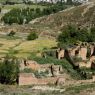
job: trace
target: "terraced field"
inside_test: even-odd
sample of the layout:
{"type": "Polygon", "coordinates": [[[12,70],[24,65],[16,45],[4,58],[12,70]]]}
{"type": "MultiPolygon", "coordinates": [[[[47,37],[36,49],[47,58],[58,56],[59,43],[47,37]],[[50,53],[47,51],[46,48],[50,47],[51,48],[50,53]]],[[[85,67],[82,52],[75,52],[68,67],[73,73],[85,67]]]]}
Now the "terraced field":
{"type": "Polygon", "coordinates": [[[29,53],[35,52],[39,52],[43,50],[44,48],[48,48],[46,49],[53,47],[55,47],[57,44],[58,43],[54,40],[46,38],[40,38],[36,40],[32,41],[28,41],[24,40],[24,41],[21,39],[15,39],[9,40],[4,38],[0,38],[0,56],[4,56],[4,55],[9,53],[14,55],[18,57],[27,57],[31,54],[29,53]]]}

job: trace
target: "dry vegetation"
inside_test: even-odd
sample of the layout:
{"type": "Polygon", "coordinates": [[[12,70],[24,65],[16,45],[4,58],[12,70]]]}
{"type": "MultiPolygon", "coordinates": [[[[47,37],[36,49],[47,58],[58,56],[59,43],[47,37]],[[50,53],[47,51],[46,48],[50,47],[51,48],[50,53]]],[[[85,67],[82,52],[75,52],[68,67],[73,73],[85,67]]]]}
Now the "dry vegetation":
{"type": "Polygon", "coordinates": [[[39,24],[41,29],[43,26],[45,27],[48,27],[52,32],[53,30],[53,35],[57,35],[58,31],[60,31],[60,29],[64,28],[65,25],[70,24],[75,24],[79,26],[83,26],[82,27],[86,26],[86,27],[91,25],[94,24],[95,16],[95,3],[90,3],[82,5],[76,7],[72,7],[60,12],[53,14],[52,14],[48,16],[43,17],[35,20],[35,23],[34,21],[30,22],[34,24],[32,25],[36,25],[38,27],[39,24]]]}

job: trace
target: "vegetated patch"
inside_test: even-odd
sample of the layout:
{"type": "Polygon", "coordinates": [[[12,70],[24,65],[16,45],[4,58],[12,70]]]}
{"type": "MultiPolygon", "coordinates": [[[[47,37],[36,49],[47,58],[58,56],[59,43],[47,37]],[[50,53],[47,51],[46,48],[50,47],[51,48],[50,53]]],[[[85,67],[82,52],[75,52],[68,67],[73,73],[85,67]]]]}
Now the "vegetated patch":
{"type": "Polygon", "coordinates": [[[25,57],[25,58],[31,55],[30,54],[30,53],[40,51],[40,52],[45,48],[49,49],[50,48],[55,47],[57,44],[56,40],[45,38],[39,38],[35,40],[31,41],[25,41],[27,40],[22,41],[22,39],[14,39],[14,36],[12,40],[8,35],[8,38],[5,37],[7,36],[4,36],[0,38],[0,44],[1,44],[0,48],[0,52],[1,56],[5,56],[4,55],[9,53],[12,54],[17,57],[25,57]]]}
{"type": "Polygon", "coordinates": [[[48,7],[45,8],[44,7],[42,11],[41,9],[37,7],[36,9],[32,8],[28,8],[30,7],[23,9],[25,8],[19,9],[21,8],[15,8],[10,11],[3,16],[1,20],[5,22],[3,23],[5,23],[10,25],[14,23],[21,24],[26,24],[33,20],[33,19],[47,15],[49,15],[55,13],[56,13],[63,10],[67,8],[68,7],[63,4],[56,4],[58,3],[54,4],[48,7]]]}
{"type": "Polygon", "coordinates": [[[59,60],[53,57],[47,56],[46,58],[40,57],[36,57],[34,53],[34,56],[32,53],[31,56],[28,58],[38,62],[40,64],[48,64],[49,63],[57,65],[62,65],[62,66],[65,71],[65,73],[69,73],[70,74],[72,78],[77,79],[82,79],[80,74],[75,70],[74,69],[72,65],[65,59],[61,60],[59,60]]]}
{"type": "Polygon", "coordinates": [[[74,93],[74,95],[83,91],[84,90],[90,89],[91,91],[92,87],[94,89],[95,88],[95,84],[93,83],[89,84],[82,84],[78,86],[73,86],[75,87],[71,86],[73,87],[68,87],[66,90],[67,93],[74,93]]]}
{"type": "Polygon", "coordinates": [[[19,52],[19,54],[28,53],[29,53],[29,54],[33,52],[42,51],[43,49],[43,48],[47,47],[45,48],[50,48],[56,46],[57,42],[54,40],[49,39],[45,38],[41,38],[31,41],[26,41],[22,43],[18,46],[13,49],[17,50],[21,50],[19,52]]]}

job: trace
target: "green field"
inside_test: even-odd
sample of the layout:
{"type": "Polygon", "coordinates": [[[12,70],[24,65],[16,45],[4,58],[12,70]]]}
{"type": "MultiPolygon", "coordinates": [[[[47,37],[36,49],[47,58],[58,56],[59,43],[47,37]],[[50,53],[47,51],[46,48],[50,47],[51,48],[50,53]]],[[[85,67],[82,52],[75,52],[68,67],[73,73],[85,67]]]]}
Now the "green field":
{"type": "Polygon", "coordinates": [[[4,38],[0,38],[0,56],[4,56],[9,53],[10,54],[12,54],[18,57],[27,57],[33,52],[38,52],[39,50],[39,52],[43,50],[44,48],[48,48],[46,49],[53,47],[55,47],[57,44],[58,43],[54,40],[53,40],[46,38],[41,38],[31,41],[25,41],[27,40],[23,41],[20,39],[15,39],[9,40],[4,38]]]}

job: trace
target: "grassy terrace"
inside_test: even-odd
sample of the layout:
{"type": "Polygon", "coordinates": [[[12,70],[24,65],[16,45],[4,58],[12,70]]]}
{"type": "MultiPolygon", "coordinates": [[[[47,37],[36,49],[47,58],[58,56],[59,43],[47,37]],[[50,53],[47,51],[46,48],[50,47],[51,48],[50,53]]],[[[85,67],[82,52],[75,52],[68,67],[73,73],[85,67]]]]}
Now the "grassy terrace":
{"type": "Polygon", "coordinates": [[[92,84],[86,84],[72,87],[66,88],[66,91],[65,92],[53,91],[54,92],[50,91],[43,92],[43,91],[38,92],[40,91],[35,91],[29,89],[32,89],[33,86],[21,86],[21,87],[9,85],[5,86],[7,85],[1,85],[0,83],[0,94],[5,95],[95,95],[90,93],[93,93],[95,90],[95,84],[94,83],[92,84]]]}
{"type": "MultiPolygon", "coordinates": [[[[95,83],[91,83],[89,84],[81,84],[77,86],[68,87],[66,90],[65,94],[68,95],[67,93],[69,93],[69,95],[74,94],[72,95],[84,95],[82,93],[84,93],[84,94],[85,95],[85,93],[85,92],[89,94],[86,94],[86,95],[90,95],[91,92],[95,91],[95,83]],[[80,93],[81,94],[79,94],[79,93],[80,93]]],[[[91,93],[91,95],[92,95],[92,94],[91,93]]]]}
{"type": "Polygon", "coordinates": [[[36,40],[32,41],[23,41],[20,39],[10,39],[12,40],[8,39],[0,38],[0,56],[2,56],[8,53],[13,54],[18,57],[27,57],[30,53],[40,51],[44,49],[45,48],[50,48],[56,46],[57,42],[54,40],[49,39],[45,38],[40,38],[36,40]]]}

